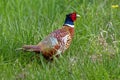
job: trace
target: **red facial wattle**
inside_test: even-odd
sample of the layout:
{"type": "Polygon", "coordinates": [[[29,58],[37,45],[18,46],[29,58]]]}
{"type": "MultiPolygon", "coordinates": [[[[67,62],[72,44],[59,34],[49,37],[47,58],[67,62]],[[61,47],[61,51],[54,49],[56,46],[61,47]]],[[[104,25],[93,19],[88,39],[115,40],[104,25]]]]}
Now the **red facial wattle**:
{"type": "Polygon", "coordinates": [[[75,12],[70,15],[70,16],[73,22],[74,21],[76,20],[76,13],[75,12]]]}

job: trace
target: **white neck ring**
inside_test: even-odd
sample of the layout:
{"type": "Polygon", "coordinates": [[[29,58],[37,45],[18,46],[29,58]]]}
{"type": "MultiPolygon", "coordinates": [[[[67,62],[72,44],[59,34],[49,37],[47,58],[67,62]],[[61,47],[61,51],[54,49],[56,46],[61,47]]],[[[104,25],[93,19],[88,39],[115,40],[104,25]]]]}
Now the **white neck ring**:
{"type": "Polygon", "coordinates": [[[74,29],[74,25],[68,24],[64,24],[70,27],[73,27],[74,29]]]}

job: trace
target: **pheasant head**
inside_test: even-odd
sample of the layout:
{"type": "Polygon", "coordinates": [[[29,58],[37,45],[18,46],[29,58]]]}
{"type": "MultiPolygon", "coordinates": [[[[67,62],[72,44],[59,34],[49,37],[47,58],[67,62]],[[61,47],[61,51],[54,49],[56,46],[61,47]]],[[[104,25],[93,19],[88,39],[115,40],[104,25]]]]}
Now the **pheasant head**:
{"type": "Polygon", "coordinates": [[[74,21],[76,21],[76,18],[81,16],[79,15],[75,12],[74,12],[72,13],[71,13],[67,15],[66,16],[65,23],[63,24],[71,27],[74,27],[74,21]]]}

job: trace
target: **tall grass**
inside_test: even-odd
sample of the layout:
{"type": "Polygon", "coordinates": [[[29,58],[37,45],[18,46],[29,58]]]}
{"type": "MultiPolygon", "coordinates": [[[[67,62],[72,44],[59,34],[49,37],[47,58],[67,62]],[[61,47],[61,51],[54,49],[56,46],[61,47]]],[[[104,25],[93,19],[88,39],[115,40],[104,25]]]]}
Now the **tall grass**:
{"type": "Polygon", "coordinates": [[[120,44],[120,29],[119,31],[120,23],[120,7],[116,8],[111,8],[112,5],[116,4],[120,5],[119,0],[113,1],[115,0],[73,0],[75,1],[69,0],[64,1],[60,0],[33,0],[35,1],[29,0],[0,0],[0,79],[3,80],[40,80],[119,80],[120,78],[120,48],[119,50],[120,44]],[[82,16],[75,22],[75,35],[72,43],[70,47],[60,58],[56,59],[52,62],[47,61],[40,55],[40,59],[35,59],[31,61],[31,57],[37,56],[33,53],[18,51],[14,50],[20,47],[25,44],[36,44],[52,31],[61,27],[64,23],[65,15],[74,11],[75,11],[82,16]]]}

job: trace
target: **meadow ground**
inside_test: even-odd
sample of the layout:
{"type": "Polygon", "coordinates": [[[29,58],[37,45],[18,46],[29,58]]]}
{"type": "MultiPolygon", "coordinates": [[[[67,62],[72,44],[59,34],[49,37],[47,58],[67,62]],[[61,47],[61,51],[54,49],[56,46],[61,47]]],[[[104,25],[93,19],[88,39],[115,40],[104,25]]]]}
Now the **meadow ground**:
{"type": "Polygon", "coordinates": [[[120,80],[120,24],[120,4],[119,0],[0,0],[0,79],[3,80],[120,80]],[[65,14],[75,11],[82,16],[75,22],[75,34],[74,38],[70,47],[60,58],[56,59],[52,62],[47,61],[40,55],[40,59],[35,59],[31,61],[31,57],[35,57],[34,53],[18,51],[14,50],[20,47],[25,44],[36,44],[47,35],[54,30],[60,28],[63,24],[65,18],[65,14]]]}

